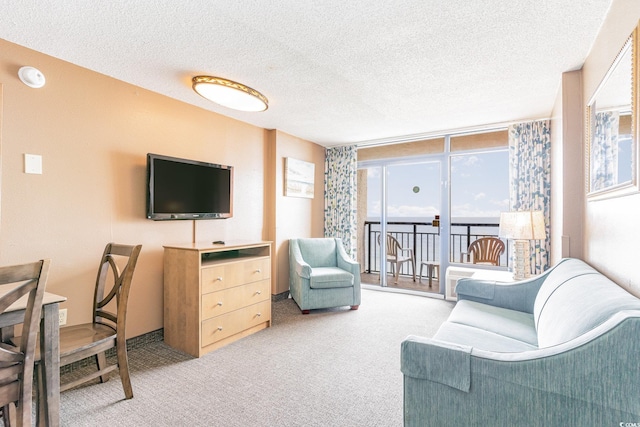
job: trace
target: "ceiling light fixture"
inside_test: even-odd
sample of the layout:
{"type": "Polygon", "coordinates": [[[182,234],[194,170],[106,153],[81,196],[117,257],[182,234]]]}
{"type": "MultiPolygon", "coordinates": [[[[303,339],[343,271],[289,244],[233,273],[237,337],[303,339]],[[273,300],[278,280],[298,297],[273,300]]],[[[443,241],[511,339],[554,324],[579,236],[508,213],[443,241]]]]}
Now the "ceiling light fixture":
{"type": "Polygon", "coordinates": [[[45,77],[43,73],[39,70],[33,67],[29,66],[24,66],[19,69],[18,74],[20,80],[26,85],[32,88],[42,88],[45,84],[45,77]]]}
{"type": "Polygon", "coordinates": [[[265,111],[268,107],[268,101],[266,97],[257,91],[240,83],[218,77],[206,76],[195,76],[192,80],[192,87],[198,94],[211,101],[223,106],[241,111],[256,112],[265,111]]]}

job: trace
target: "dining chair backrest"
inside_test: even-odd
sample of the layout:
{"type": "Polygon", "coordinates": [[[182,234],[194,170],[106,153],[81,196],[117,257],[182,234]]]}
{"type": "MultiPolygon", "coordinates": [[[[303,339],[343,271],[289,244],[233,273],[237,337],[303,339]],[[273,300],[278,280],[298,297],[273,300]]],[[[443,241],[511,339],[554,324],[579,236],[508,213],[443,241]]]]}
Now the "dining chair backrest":
{"type": "MultiPolygon", "coordinates": [[[[401,246],[397,239],[390,234],[387,234],[386,239],[386,254],[389,259],[397,257],[403,248],[401,246]]],[[[378,234],[378,244],[381,244],[380,240],[381,236],[378,234]]]]}
{"type": "MultiPolygon", "coordinates": [[[[392,271],[395,277],[395,283],[397,283],[399,277],[401,265],[407,263],[411,265],[412,269],[413,281],[415,282],[416,275],[415,272],[415,262],[413,249],[402,247],[398,240],[387,232],[386,239],[386,260],[391,263],[392,271]]],[[[378,235],[378,244],[381,245],[381,235],[378,235]]]]}
{"type": "Polygon", "coordinates": [[[471,257],[474,264],[489,264],[497,266],[500,264],[500,257],[505,250],[505,245],[503,241],[497,238],[491,237],[483,237],[472,242],[467,251],[469,257],[471,257]]]}
{"type": "Polygon", "coordinates": [[[131,399],[133,395],[129,372],[126,342],[126,320],[129,295],[134,272],[142,246],[108,243],[105,248],[99,264],[95,285],[92,322],[63,327],[60,331],[60,367],[91,357],[95,358],[97,371],[93,372],[89,371],[85,376],[78,376],[74,380],[61,382],[60,390],[64,391],[97,378],[102,382],[108,381],[110,372],[118,369],[126,398],[131,399]],[[116,349],[116,364],[107,364],[106,352],[112,348],[116,349]]]}
{"type": "MultiPolygon", "coordinates": [[[[3,334],[2,341],[0,345],[0,404],[5,425],[8,423],[9,406],[12,402],[16,407],[16,415],[18,426],[31,425],[34,362],[36,343],[38,336],[44,292],[50,264],[48,259],[26,264],[0,267],[0,313],[4,314],[10,306],[25,295],[27,299],[26,309],[15,312],[16,316],[23,316],[23,332],[16,346],[9,341],[13,334],[3,334]]],[[[19,323],[12,320],[12,324],[19,323]]]]}
{"type": "Polygon", "coordinates": [[[93,308],[93,323],[102,323],[112,327],[124,338],[128,301],[133,275],[142,245],[135,246],[110,243],[105,247],[98,270],[95,289],[93,308]],[[116,305],[115,310],[110,305],[113,301],[116,305]]]}

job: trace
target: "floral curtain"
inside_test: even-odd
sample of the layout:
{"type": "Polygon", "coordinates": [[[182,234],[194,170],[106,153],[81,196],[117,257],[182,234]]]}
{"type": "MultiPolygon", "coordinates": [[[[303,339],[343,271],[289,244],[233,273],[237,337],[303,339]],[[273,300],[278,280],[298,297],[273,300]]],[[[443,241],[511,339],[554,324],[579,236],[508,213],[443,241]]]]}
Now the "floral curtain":
{"type": "Polygon", "coordinates": [[[529,210],[542,211],[545,219],[546,240],[542,241],[531,241],[531,260],[532,274],[539,274],[550,267],[550,192],[551,188],[550,173],[550,150],[551,146],[550,133],[550,120],[539,121],[516,124],[509,127],[509,149],[510,211],[524,211],[529,210]]]}
{"type": "Polygon", "coordinates": [[[617,183],[618,173],[618,141],[619,119],[619,113],[614,111],[595,113],[595,132],[592,145],[590,149],[591,155],[591,165],[590,169],[591,173],[591,183],[590,190],[593,191],[601,190],[617,183]]]}
{"type": "Polygon", "coordinates": [[[357,259],[357,149],[354,145],[327,149],[325,159],[325,237],[338,237],[342,239],[347,253],[354,259],[357,259]]]}

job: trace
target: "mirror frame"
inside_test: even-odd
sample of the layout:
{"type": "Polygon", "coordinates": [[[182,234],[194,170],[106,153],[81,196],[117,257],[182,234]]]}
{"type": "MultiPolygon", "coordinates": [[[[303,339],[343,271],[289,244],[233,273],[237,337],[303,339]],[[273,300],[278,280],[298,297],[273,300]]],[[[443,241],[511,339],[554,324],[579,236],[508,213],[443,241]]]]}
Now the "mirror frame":
{"type": "Polygon", "coordinates": [[[638,62],[638,58],[640,38],[640,23],[634,29],[623,46],[587,104],[586,113],[586,147],[585,160],[586,166],[585,171],[587,200],[596,200],[623,196],[635,193],[640,191],[639,181],[640,171],[639,127],[640,123],[638,111],[639,102],[638,83],[640,72],[638,62]],[[632,181],[593,191],[591,189],[591,149],[593,144],[595,120],[595,110],[593,106],[598,94],[628,49],[631,54],[631,122],[632,148],[632,181]]]}

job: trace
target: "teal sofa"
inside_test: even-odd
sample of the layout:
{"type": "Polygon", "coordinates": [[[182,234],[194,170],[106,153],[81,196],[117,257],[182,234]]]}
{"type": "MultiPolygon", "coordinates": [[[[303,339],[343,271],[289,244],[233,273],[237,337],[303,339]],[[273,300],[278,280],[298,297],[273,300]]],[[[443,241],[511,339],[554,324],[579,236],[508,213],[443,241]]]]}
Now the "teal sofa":
{"type": "Polygon", "coordinates": [[[615,426],[640,422],[640,300],[626,291],[584,262],[576,259],[565,259],[540,276],[509,284],[469,279],[460,279],[456,288],[459,301],[433,338],[410,336],[401,344],[401,369],[404,376],[404,426],[615,426]]]}
{"type": "Polygon", "coordinates": [[[289,278],[290,294],[301,310],[303,314],[307,314],[313,309],[329,308],[349,305],[352,310],[358,309],[361,301],[360,272],[359,263],[350,259],[345,250],[340,238],[303,238],[289,240],[289,253],[290,273],[289,278]]]}

